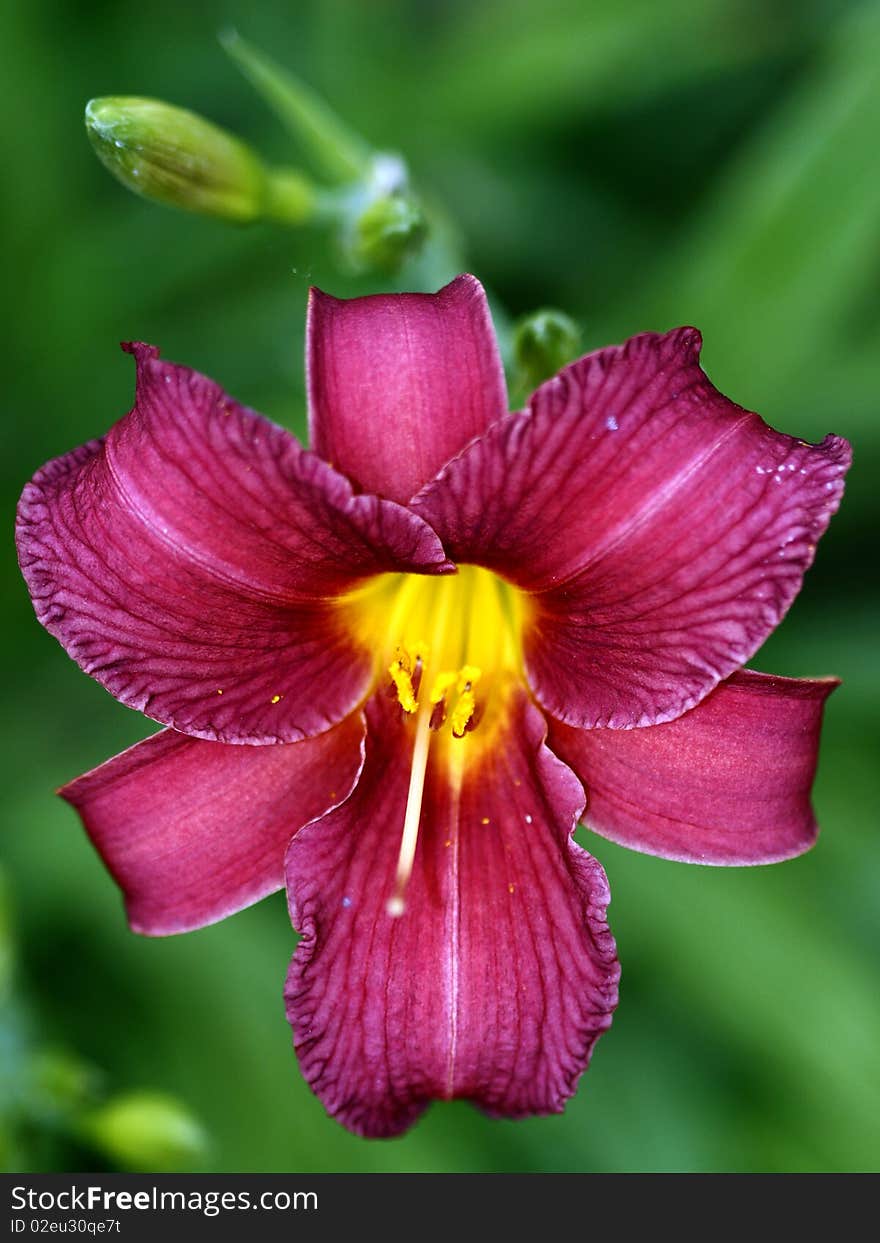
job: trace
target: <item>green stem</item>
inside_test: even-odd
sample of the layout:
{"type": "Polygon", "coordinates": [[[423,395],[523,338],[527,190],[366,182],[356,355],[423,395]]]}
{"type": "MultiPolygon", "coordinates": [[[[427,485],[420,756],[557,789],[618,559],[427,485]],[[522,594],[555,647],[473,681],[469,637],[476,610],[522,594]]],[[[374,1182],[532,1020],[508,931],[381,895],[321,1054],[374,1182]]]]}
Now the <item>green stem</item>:
{"type": "Polygon", "coordinates": [[[220,41],[225,50],[262,97],[273,109],[295,138],[303,145],[326,176],[338,183],[360,179],[367,173],[370,161],[370,150],[367,144],[355,133],[310,89],[240,37],[233,29],[220,34],[220,41]]]}
{"type": "Polygon", "coordinates": [[[279,223],[290,226],[302,225],[314,219],[319,196],[313,184],[303,175],[292,169],[267,169],[265,196],[263,211],[265,217],[279,223]]]}

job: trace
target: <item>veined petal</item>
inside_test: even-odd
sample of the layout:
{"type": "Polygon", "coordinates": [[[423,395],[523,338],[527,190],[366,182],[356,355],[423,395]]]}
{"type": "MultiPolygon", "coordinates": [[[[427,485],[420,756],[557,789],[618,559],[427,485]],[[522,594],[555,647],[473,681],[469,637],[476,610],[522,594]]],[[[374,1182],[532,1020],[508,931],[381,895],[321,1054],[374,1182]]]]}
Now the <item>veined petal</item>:
{"type": "Polygon", "coordinates": [[[443,469],[412,503],[438,533],[452,559],[484,565],[532,592],[532,622],[524,637],[526,668],[534,694],[551,714],[573,726],[627,728],[670,720],[691,707],[752,655],[788,609],[840,498],[851,455],[848,443],[831,435],[817,447],[778,433],[716,391],[698,365],[700,336],[688,327],[662,336],[647,333],[577,361],[536,392],[529,410],[497,424],[443,469]]]}
{"type": "Polygon", "coordinates": [[[672,722],[633,730],[581,730],[550,722],[550,746],[579,775],[587,790],[586,824],[597,833],[632,849],[680,861],[719,865],[767,864],[796,856],[814,845],[817,828],[810,801],[825,700],[839,683],[836,679],[804,680],[772,676],[745,670],[724,681],[698,705],[672,722]]]}
{"type": "MultiPolygon", "coordinates": [[[[465,1097],[493,1115],[513,1117],[559,1111],[573,1092],[598,1036],[608,1027],[617,998],[618,969],[614,943],[604,918],[609,893],[602,866],[569,839],[584,801],[578,779],[544,746],[544,720],[522,692],[514,693],[508,727],[471,764],[429,757],[420,833],[403,916],[388,915],[407,796],[413,733],[394,702],[380,695],[368,703],[367,757],[361,779],[347,802],[301,830],[289,847],[286,868],[292,920],[303,936],[292,963],[286,990],[287,1008],[303,1072],[331,1115],[359,1134],[378,1136],[405,1131],[433,1098],[465,1097]]],[[[469,739],[449,742],[466,758],[469,739]]]]}
{"type": "Polygon", "coordinates": [[[341,301],[316,289],[311,290],[307,331],[307,359],[310,414],[310,442],[314,450],[366,490],[404,503],[451,457],[508,410],[503,370],[483,288],[473,276],[461,275],[434,295],[418,294],[374,295],[341,301]]]}
{"type": "Polygon", "coordinates": [[[304,824],[348,796],[362,765],[364,728],[362,715],[354,714],[336,727],[314,739],[271,747],[232,746],[195,739],[166,728],[63,787],[59,793],[76,808],[93,843],[123,892],[132,930],[152,936],[190,931],[228,916],[283,886],[284,854],[292,835],[304,824]]]}
{"type": "Polygon", "coordinates": [[[372,654],[356,644],[338,619],[332,598],[373,573],[403,569],[437,573],[449,568],[437,538],[422,521],[391,502],[353,494],[350,484],[281,428],[231,401],[215,383],[189,369],[160,361],[151,347],[134,345],[138,369],[137,404],[105,437],[47,464],[25,489],[19,506],[17,534],[20,561],[39,619],[80,665],[125,704],[195,737],[250,743],[294,741],[326,729],[347,715],[367,692],[372,654]]]}

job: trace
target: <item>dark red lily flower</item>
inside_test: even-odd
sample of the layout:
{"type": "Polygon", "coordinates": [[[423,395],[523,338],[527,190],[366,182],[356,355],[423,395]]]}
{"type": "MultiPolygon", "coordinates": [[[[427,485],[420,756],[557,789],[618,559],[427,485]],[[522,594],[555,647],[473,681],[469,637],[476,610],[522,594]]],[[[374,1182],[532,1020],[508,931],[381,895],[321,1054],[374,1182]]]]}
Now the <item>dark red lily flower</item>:
{"type": "Polygon", "coordinates": [[[124,893],[131,927],[148,935],[186,931],[227,915],[287,883],[293,922],[303,935],[290,969],[285,997],[303,1072],[332,1115],[362,1135],[391,1135],[408,1127],[432,1098],[467,1097],[495,1116],[557,1112],[570,1095],[617,1003],[618,963],[604,915],[609,896],[602,867],[570,839],[579,817],[614,841],[669,858],[717,864],[769,863],[807,850],[817,834],[809,800],[824,701],[836,681],[799,681],[740,670],[788,609],[841,495],[850,446],[832,435],[816,447],[778,433],[716,392],[699,367],[696,330],[643,335],[580,359],[537,390],[525,411],[508,416],[503,375],[481,286],[463,276],[438,293],[337,300],[315,291],[310,308],[308,357],[312,453],[202,377],[136,344],[137,404],[106,436],[48,464],[25,490],[19,512],[19,556],[41,623],[117,698],[169,727],[63,789],[124,893]]]}

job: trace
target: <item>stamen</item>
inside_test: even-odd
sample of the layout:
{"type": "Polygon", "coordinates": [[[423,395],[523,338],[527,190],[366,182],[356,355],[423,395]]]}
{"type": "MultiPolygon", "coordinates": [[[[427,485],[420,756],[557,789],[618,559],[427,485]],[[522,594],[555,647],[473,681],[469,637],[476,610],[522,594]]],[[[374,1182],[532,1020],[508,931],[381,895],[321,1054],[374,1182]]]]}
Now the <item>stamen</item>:
{"type": "Polygon", "coordinates": [[[394,893],[386,902],[386,912],[393,917],[402,916],[406,908],[404,894],[412,871],[418,836],[430,739],[430,705],[426,703],[420,708],[416,728],[407,801],[396,873],[394,893]]]}
{"type": "Polygon", "coordinates": [[[396,658],[388,668],[388,672],[396,689],[397,698],[404,711],[408,713],[415,713],[418,707],[411,676],[409,670],[405,668],[404,662],[400,658],[396,658]]]}
{"type": "Polygon", "coordinates": [[[388,668],[388,672],[393,682],[400,705],[407,713],[414,714],[419,706],[417,698],[428,649],[426,644],[421,640],[409,648],[402,646],[398,647],[395,659],[388,668]]]}
{"type": "Polygon", "coordinates": [[[411,681],[414,697],[418,697],[424,669],[423,660],[423,656],[417,652],[414,663],[411,675],[411,681]]]}
{"type": "Polygon", "coordinates": [[[459,675],[458,682],[459,696],[452,714],[451,727],[453,735],[458,738],[463,737],[474,714],[477,702],[472,688],[482,675],[481,669],[475,666],[465,665],[459,675]]]}

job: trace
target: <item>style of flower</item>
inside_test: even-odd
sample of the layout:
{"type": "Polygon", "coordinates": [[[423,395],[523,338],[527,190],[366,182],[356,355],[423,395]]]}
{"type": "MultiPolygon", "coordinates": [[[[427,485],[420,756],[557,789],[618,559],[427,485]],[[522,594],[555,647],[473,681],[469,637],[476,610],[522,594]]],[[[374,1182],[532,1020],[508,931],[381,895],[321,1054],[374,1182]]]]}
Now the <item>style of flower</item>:
{"type": "Polygon", "coordinates": [[[393,1135],[406,1129],[433,1098],[467,1097],[493,1115],[515,1117],[561,1110],[617,1004],[618,962],[604,913],[610,896],[602,867],[570,838],[578,819],[620,844],[676,860],[729,865],[779,861],[809,849],[817,832],[809,800],[824,701],[837,682],[792,680],[741,669],[790,606],[841,494],[850,447],[834,435],[815,446],[779,433],[717,392],[700,369],[698,332],[646,333],[578,360],[537,390],[524,411],[508,415],[504,378],[484,295],[476,279],[463,275],[435,295],[405,294],[342,300],[312,292],[307,345],[311,451],[199,375],[135,344],[137,403],[106,435],[46,465],[26,488],[19,508],[19,557],[40,621],[113,696],[168,727],[62,789],[124,893],[131,928],[150,935],[184,932],[224,917],[287,883],[292,921],[302,935],[286,984],[287,1009],[303,1073],[332,1116],[363,1136],[393,1135]]]}

